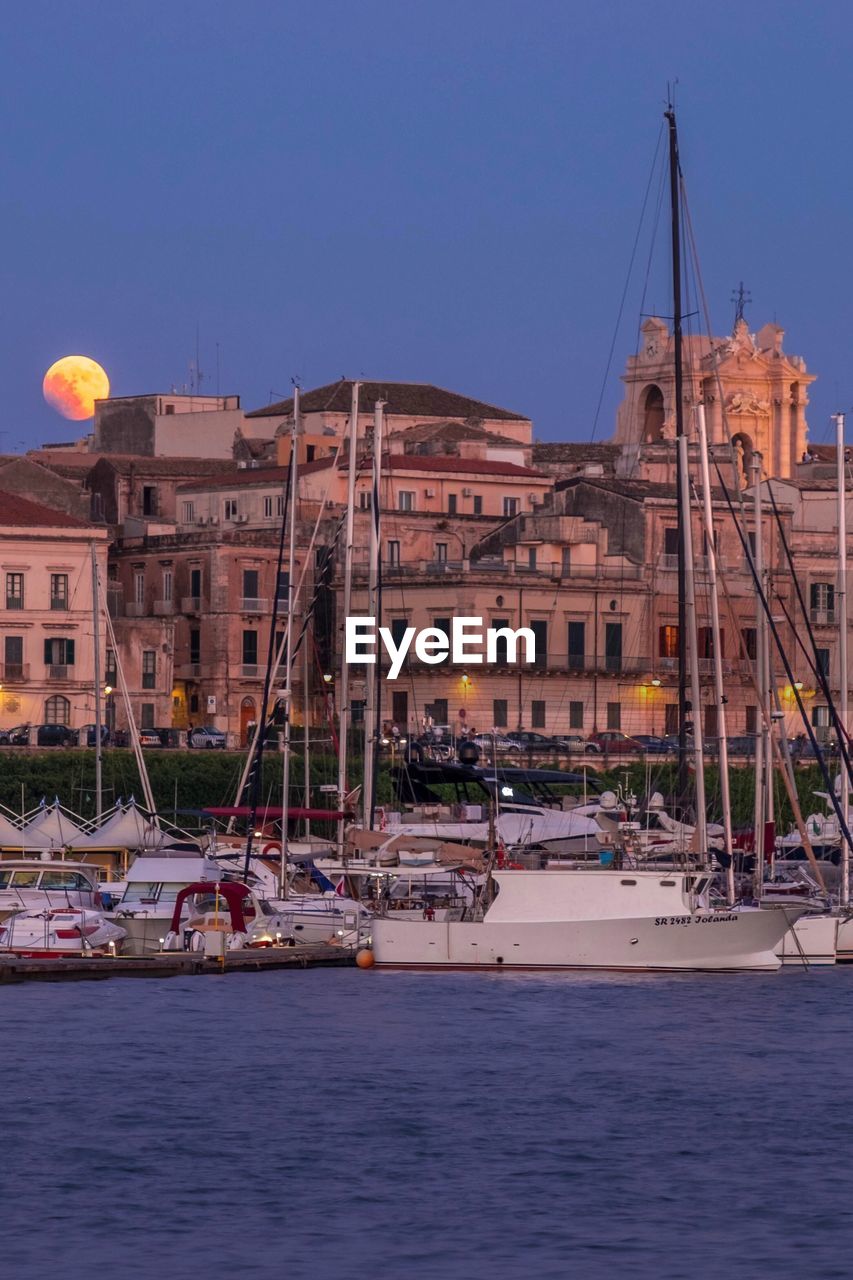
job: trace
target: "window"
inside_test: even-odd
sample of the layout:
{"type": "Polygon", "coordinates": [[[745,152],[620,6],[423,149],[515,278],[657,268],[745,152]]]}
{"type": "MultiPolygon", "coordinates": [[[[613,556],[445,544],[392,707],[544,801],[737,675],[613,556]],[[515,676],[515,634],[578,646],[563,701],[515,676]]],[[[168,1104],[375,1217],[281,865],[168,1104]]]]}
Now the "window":
{"type": "Polygon", "coordinates": [[[190,597],[197,600],[200,599],[202,592],[202,572],[200,568],[192,568],[190,571],[190,597]]]}
{"type": "Polygon", "coordinates": [[[200,629],[194,628],[189,630],[189,644],[190,664],[197,665],[201,662],[200,653],[200,629]]]}
{"type": "Polygon", "coordinates": [[[142,514],[148,516],[156,515],[158,507],[157,500],[157,490],[156,486],[148,485],[144,485],[142,492],[142,514]]]}
{"type": "Polygon", "coordinates": [[[134,573],[134,602],[138,605],[143,605],[145,601],[145,576],[144,571],[138,571],[134,573]]]}
{"type": "Polygon", "coordinates": [[[448,544],[444,542],[436,542],[435,547],[435,558],[438,563],[443,564],[447,562],[447,558],[448,544]]]}
{"type": "Polygon", "coordinates": [[[606,623],[605,628],[605,666],[607,671],[621,672],[622,668],[622,623],[606,623]]]}
{"type": "Polygon", "coordinates": [[[289,594],[289,573],[286,569],[278,572],[276,593],[278,602],[286,602],[289,594]]]}
{"type": "Polygon", "coordinates": [[[58,610],[63,611],[68,609],[68,574],[50,574],[50,606],[52,610],[58,610]]]}
{"type": "Polygon", "coordinates": [[[199,710],[199,695],[196,693],[191,693],[189,700],[189,709],[191,714],[198,714],[199,710]]]}
{"type": "Polygon", "coordinates": [[[568,666],[570,670],[583,670],[585,665],[585,623],[581,621],[568,621],[568,666]]]}
{"type": "MultiPolygon", "coordinates": [[[[495,639],[495,666],[504,667],[508,664],[508,642],[506,636],[497,635],[495,639]]],[[[491,625],[494,630],[499,631],[506,628],[509,628],[510,622],[508,618],[496,618],[492,620],[491,625]]]]}
{"type": "Polygon", "coordinates": [[[142,655],[142,689],[154,689],[156,686],[156,651],[150,650],[143,650],[142,655]]]}
{"type": "Polygon", "coordinates": [[[390,629],[393,642],[396,648],[399,648],[402,643],[405,632],[410,624],[408,618],[393,618],[390,622],[390,629]]]}
{"type": "Polygon", "coordinates": [[[21,610],[24,606],[24,573],[6,573],[6,610],[21,610]]]}
{"type": "Polygon", "coordinates": [[[671,557],[677,557],[679,550],[679,532],[677,527],[666,527],[664,530],[664,554],[671,557]]]}
{"type": "Polygon", "coordinates": [[[167,415],[174,415],[175,411],[175,405],[172,403],[167,403],[164,407],[164,413],[167,415]]]}
{"type": "Polygon", "coordinates": [[[182,518],[184,523],[193,523],[195,520],[195,506],[193,501],[184,501],[182,504],[182,518]]]}
{"type": "Polygon", "coordinates": [[[544,700],[533,700],[531,710],[531,721],[533,729],[544,729],[546,722],[546,704],[544,700]]]}
{"type": "Polygon", "coordinates": [[[107,648],[105,652],[105,682],[113,686],[117,680],[117,668],[115,651],[111,648],[107,648]]]}
{"type": "Polygon", "coordinates": [[[829,676],[830,652],[829,648],[816,647],[815,651],[816,665],[817,672],[829,676]]]}
{"type": "Polygon", "coordinates": [[[483,509],[483,501],[481,496],[478,495],[473,497],[473,513],[475,516],[482,515],[483,509]]]}
{"type": "Polygon", "coordinates": [[[368,511],[372,509],[372,491],[368,490],[362,490],[359,494],[359,509],[368,511]]]}
{"type": "Polygon", "coordinates": [[[315,460],[316,446],[312,444],[306,445],[306,462],[310,463],[315,460]]]}
{"type": "Polygon", "coordinates": [[[258,632],[255,630],[243,630],[242,635],[242,662],[244,666],[256,666],[258,662],[258,632]]]}
{"type": "Polygon", "coordinates": [[[402,512],[411,512],[415,510],[415,493],[412,491],[400,491],[398,495],[398,510],[402,512]]]}
{"type": "Polygon", "coordinates": [[[142,703],[140,710],[140,728],[145,729],[154,729],[154,704],[150,703],[142,703]]]}
{"type": "Polygon", "coordinates": [[[259,574],[258,570],[250,569],[244,569],[242,576],[242,593],[244,600],[257,600],[259,596],[259,574]]]}
{"type": "Polygon", "coordinates": [[[75,640],[62,637],[60,638],[47,638],[44,642],[44,663],[50,667],[53,673],[60,674],[60,669],[75,665],[75,640]]]}
{"type": "Polygon", "coordinates": [[[392,693],[392,720],[394,724],[404,730],[408,727],[408,695],[406,691],[396,691],[392,693]]]}
{"type": "Polygon", "coordinates": [[[679,629],[677,625],[668,624],[659,627],[659,656],[668,659],[677,659],[679,652],[679,629]]]}
{"type": "Polygon", "coordinates": [[[351,703],[351,720],[352,724],[363,724],[365,716],[365,701],[362,699],[353,699],[351,703]]]}
{"type": "MultiPolygon", "coordinates": [[[[448,653],[441,658],[441,662],[434,665],[441,665],[449,660],[449,645],[451,630],[451,621],[449,617],[435,618],[433,622],[433,627],[443,632],[448,637],[448,653]]],[[[444,719],[440,723],[446,723],[446,714],[444,719]]]]}
{"type": "Polygon", "coordinates": [[[236,520],[238,513],[238,503],[237,499],[225,499],[223,511],[225,520],[236,520]]]}
{"type": "Polygon", "coordinates": [[[164,569],[162,577],[162,598],[164,602],[171,603],[173,599],[173,573],[171,569],[164,569]]]}
{"type": "Polygon", "coordinates": [[[584,719],[584,703],[581,701],[570,701],[569,706],[569,728],[582,730],[584,719]]]}
{"type": "Polygon", "coordinates": [[[537,547],[528,547],[528,568],[535,571],[537,568],[537,547]]]}
{"type": "Polygon", "coordinates": [[[453,493],[447,495],[448,509],[448,514],[454,515],[457,514],[457,494],[453,493]]]}
{"type": "Polygon", "coordinates": [[[835,596],[835,588],[833,584],[822,582],[811,583],[810,592],[810,599],[811,621],[816,622],[832,622],[834,618],[835,596]]]}
{"type": "Polygon", "coordinates": [[[53,695],[45,701],[45,723],[49,724],[70,725],[70,701],[62,695],[53,695]]]}
{"type": "Polygon", "coordinates": [[[506,699],[495,699],[493,702],[493,723],[495,728],[506,728],[508,725],[508,703],[506,699]]]}
{"type": "Polygon", "coordinates": [[[751,660],[755,660],[757,656],[757,629],[750,627],[742,629],[741,634],[744,651],[747,659],[751,660]]]}
{"type": "Polygon", "coordinates": [[[565,577],[570,576],[571,572],[572,554],[571,546],[563,546],[561,556],[561,576],[565,577]]]}
{"type": "Polygon", "coordinates": [[[504,496],[503,501],[503,517],[508,518],[513,517],[517,515],[519,507],[519,499],[515,497],[504,496]]]}
{"type": "Polygon", "coordinates": [[[8,680],[23,678],[23,636],[7,635],[4,640],[4,677],[8,680]]]}
{"type": "Polygon", "coordinates": [[[279,494],[276,498],[275,503],[275,512],[277,517],[281,517],[283,515],[284,503],[283,495],[279,494]]]}
{"type": "Polygon", "coordinates": [[[387,543],[387,557],[389,566],[394,567],[399,567],[400,563],[400,542],[397,540],[392,540],[387,543]]]}
{"type": "Polygon", "coordinates": [[[607,702],[607,729],[613,731],[617,731],[621,730],[621,702],[607,702]]]}
{"type": "Polygon", "coordinates": [[[529,622],[529,627],[533,632],[535,640],[535,661],[534,665],[538,667],[546,667],[548,658],[547,636],[548,630],[548,625],[546,621],[542,620],[534,620],[529,622]]]}
{"type": "Polygon", "coordinates": [[[273,514],[273,496],[266,496],[263,500],[263,512],[264,518],[272,518],[273,514]]]}
{"type": "MultiPolygon", "coordinates": [[[[698,655],[701,659],[711,660],[715,656],[714,649],[714,636],[712,627],[700,627],[697,631],[698,655]]],[[[725,637],[724,632],[721,628],[720,633],[720,656],[725,658],[725,637]]]]}

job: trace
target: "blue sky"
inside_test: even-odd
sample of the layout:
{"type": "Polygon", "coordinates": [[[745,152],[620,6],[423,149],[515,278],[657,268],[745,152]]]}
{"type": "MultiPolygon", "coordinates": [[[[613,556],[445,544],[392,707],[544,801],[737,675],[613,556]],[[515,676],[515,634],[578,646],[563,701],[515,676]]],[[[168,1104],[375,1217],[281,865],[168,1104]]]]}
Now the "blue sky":
{"type": "MultiPolygon", "coordinates": [[[[0,450],[13,450],[77,433],[41,401],[41,376],[53,360],[72,351],[91,355],[106,366],[116,395],[158,391],[186,383],[199,329],[204,390],[215,390],[218,343],[221,386],[252,408],[288,393],[294,374],[308,387],[343,375],[434,382],[532,415],[540,438],[589,440],[669,80],[676,78],[682,155],[714,328],[729,331],[732,289],[743,277],[755,300],[746,313],[754,330],[773,317],[787,330],[785,344],[818,374],[809,415],[813,441],[826,438],[828,413],[853,404],[853,303],[851,291],[853,15],[841,3],[635,3],[501,0],[224,3],[219,0],[73,0],[11,0],[0,50],[2,287],[6,400],[0,450]]],[[[635,346],[644,264],[632,282],[595,438],[611,435],[621,362],[635,346]]],[[[665,227],[660,228],[645,305],[669,312],[665,227]]]]}

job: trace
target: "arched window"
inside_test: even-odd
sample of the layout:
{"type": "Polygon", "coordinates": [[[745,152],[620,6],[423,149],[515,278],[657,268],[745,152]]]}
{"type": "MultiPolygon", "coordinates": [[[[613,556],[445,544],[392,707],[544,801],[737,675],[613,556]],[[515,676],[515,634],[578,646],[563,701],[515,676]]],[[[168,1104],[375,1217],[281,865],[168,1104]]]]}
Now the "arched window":
{"type": "Polygon", "coordinates": [[[654,442],[663,439],[664,413],[664,401],[661,389],[655,385],[651,385],[646,391],[643,404],[643,424],[642,439],[646,442],[654,442]]]}
{"type": "Polygon", "coordinates": [[[53,695],[45,701],[45,722],[51,724],[68,725],[70,721],[70,701],[62,695],[53,695]]]}

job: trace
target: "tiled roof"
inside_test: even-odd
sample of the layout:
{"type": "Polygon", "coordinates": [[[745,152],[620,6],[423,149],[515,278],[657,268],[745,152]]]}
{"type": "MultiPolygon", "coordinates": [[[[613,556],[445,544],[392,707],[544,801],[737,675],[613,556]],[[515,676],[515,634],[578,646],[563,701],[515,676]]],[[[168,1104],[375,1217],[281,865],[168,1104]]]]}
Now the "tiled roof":
{"type": "Polygon", "coordinates": [[[50,527],[82,530],[93,527],[84,521],[60,511],[0,490],[0,526],[36,528],[50,527]]]}
{"type": "Polygon", "coordinates": [[[91,465],[102,461],[111,465],[119,474],[126,475],[132,472],[153,476],[158,475],[167,476],[216,475],[226,466],[233,465],[232,459],[216,459],[192,457],[152,457],[136,455],[110,454],[91,454],[91,465]]]}
{"type": "Polygon", "coordinates": [[[548,476],[536,470],[512,463],[496,460],[457,457],[451,456],[391,455],[383,463],[391,470],[409,470],[442,473],[462,473],[476,475],[505,475],[550,480],[548,476]]]}
{"type": "MultiPolygon", "coordinates": [[[[206,490],[214,488],[219,489],[271,485],[283,485],[287,480],[289,467],[284,466],[264,468],[242,468],[206,478],[193,480],[178,486],[179,492],[194,489],[206,490]]],[[[299,476],[325,470],[332,466],[335,458],[327,457],[299,465],[299,476]]]]}
{"type": "Polygon", "coordinates": [[[609,462],[618,457],[622,446],[609,443],[555,442],[533,442],[533,461],[545,463],[559,462],[577,464],[581,465],[586,462],[609,462]]]}
{"type": "Polygon", "coordinates": [[[473,441],[491,446],[521,450],[526,446],[511,438],[503,436],[471,423],[444,422],[422,424],[392,432],[390,438],[396,442],[405,444],[430,442],[451,443],[473,441]]]}
{"type": "MultiPolygon", "coordinates": [[[[385,413],[389,416],[402,416],[474,419],[497,419],[509,421],[529,421],[526,416],[482,402],[430,384],[378,382],[360,382],[360,412],[372,410],[375,402],[381,399],[386,401],[385,413]]],[[[327,412],[336,413],[350,413],[353,381],[343,380],[304,392],[300,396],[300,408],[303,413],[327,412]]],[[[246,417],[289,416],[293,413],[293,399],[290,398],[247,413],[246,417]]]]}

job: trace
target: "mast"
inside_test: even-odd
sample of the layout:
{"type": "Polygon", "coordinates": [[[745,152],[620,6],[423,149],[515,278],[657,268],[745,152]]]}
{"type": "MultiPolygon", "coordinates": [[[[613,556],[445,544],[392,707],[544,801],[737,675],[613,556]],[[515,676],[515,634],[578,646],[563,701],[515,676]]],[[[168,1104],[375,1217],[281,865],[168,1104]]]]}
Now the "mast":
{"type": "MultiPolygon", "coordinates": [[[[838,544],[838,567],[837,608],[839,632],[839,699],[838,716],[841,732],[849,744],[848,730],[849,708],[848,673],[847,543],[846,510],[845,414],[835,413],[837,460],[838,544]]],[[[849,868],[850,851],[847,839],[842,834],[841,845],[841,872],[840,903],[847,908],[850,898],[849,868]]],[[[846,768],[842,768],[839,761],[839,776],[841,781],[840,802],[845,826],[849,827],[849,801],[850,779],[846,768]]]]}
{"type": "MultiPolygon", "coordinates": [[[[380,578],[381,538],[381,474],[385,401],[377,400],[374,413],[373,474],[369,563],[368,615],[376,620],[377,627],[381,623],[380,578]]],[[[364,767],[363,818],[365,830],[372,828],[375,802],[375,778],[378,736],[381,665],[377,660],[375,673],[368,674],[366,694],[364,767]]]]}
{"type": "Polygon", "coordinates": [[[682,434],[677,441],[680,482],[679,488],[683,506],[678,510],[685,556],[685,612],[687,620],[687,645],[695,770],[695,797],[697,852],[703,859],[707,854],[707,819],[705,805],[704,751],[701,718],[701,691],[700,687],[693,545],[688,468],[688,442],[686,434],[682,434]]]}
{"type": "MultiPolygon", "coordinates": [[[[680,172],[677,130],[674,108],[670,105],[664,115],[668,122],[671,219],[671,249],[672,263],[675,415],[677,441],[685,436],[683,405],[681,263],[679,188],[680,172]]],[[[685,524],[682,518],[684,495],[682,491],[685,478],[679,465],[677,471],[676,492],[680,534],[678,542],[677,577],[678,601],[678,762],[677,788],[679,805],[683,804],[688,788],[687,735],[687,669],[685,661],[685,648],[687,635],[686,570],[685,524]]]]}
{"type": "MultiPolygon", "coordinates": [[[[360,384],[356,380],[352,384],[350,423],[344,574],[343,609],[344,620],[351,614],[354,533],[354,518],[357,459],[359,399],[360,384]]],[[[343,644],[341,650],[341,674],[339,704],[338,785],[338,799],[341,806],[347,793],[347,740],[349,720],[349,672],[343,644]]],[[[339,818],[337,830],[337,856],[343,858],[344,836],[344,818],[339,818]]]]}
{"type": "Polygon", "coordinates": [[[94,678],[95,750],[95,799],[96,819],[100,822],[103,809],[102,767],[102,699],[100,656],[100,605],[99,578],[96,551],[96,545],[93,539],[91,546],[92,596],[93,618],[94,678]]]}
{"type": "Polygon", "coordinates": [[[279,876],[279,897],[287,897],[287,861],[288,851],[292,692],[294,636],[295,630],[293,624],[295,561],[297,526],[298,465],[297,456],[299,418],[299,387],[295,384],[291,436],[289,519],[288,579],[287,600],[288,629],[286,642],[284,696],[284,730],[282,786],[281,850],[279,876]]]}
{"type": "MultiPolygon", "coordinates": [[[[766,615],[759,598],[757,602],[756,651],[756,669],[760,705],[758,731],[756,740],[754,829],[755,861],[755,898],[761,899],[764,871],[765,824],[767,815],[767,784],[770,763],[769,714],[767,690],[768,637],[766,623],[766,615]]],[[[754,452],[751,468],[754,490],[754,548],[753,555],[755,575],[762,595],[766,599],[763,546],[761,471],[761,453],[754,452]]]]}
{"type": "MultiPolygon", "coordinates": [[[[303,803],[306,810],[310,809],[311,799],[310,774],[310,656],[306,630],[303,639],[302,655],[303,659],[303,759],[304,793],[303,803]]],[[[308,598],[308,581],[306,576],[303,597],[304,628],[307,628],[310,609],[308,598]]],[[[309,839],[311,833],[310,818],[306,817],[304,821],[304,838],[309,839]]]]}
{"type": "Polygon", "coordinates": [[[735,903],[734,867],[732,858],[733,846],[729,768],[728,761],[726,700],[724,686],[716,553],[714,533],[707,433],[703,402],[696,405],[696,421],[698,429],[706,545],[708,558],[713,650],[715,700],[717,708],[717,731],[719,747],[719,766],[725,847],[729,861],[726,870],[726,889],[729,906],[735,903]]]}

